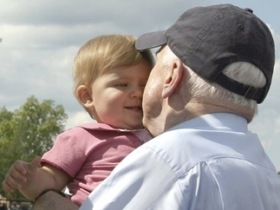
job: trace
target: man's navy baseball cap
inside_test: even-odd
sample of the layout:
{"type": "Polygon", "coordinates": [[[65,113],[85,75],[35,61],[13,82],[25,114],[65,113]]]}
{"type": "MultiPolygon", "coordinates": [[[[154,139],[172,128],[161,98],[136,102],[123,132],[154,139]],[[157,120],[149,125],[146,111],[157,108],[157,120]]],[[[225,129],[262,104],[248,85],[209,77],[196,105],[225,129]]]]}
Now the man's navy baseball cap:
{"type": "Polygon", "coordinates": [[[231,91],[249,99],[253,99],[260,103],[264,100],[270,87],[273,73],[275,58],[275,51],[273,37],[267,25],[255,15],[251,9],[242,9],[236,6],[228,4],[222,4],[205,7],[195,7],[184,12],[181,16],[171,27],[164,31],[160,31],[144,34],[137,39],[135,47],[139,50],[149,49],[167,44],[172,51],[188,66],[199,75],[210,82],[214,82],[231,91]],[[234,62],[240,61],[248,62],[258,67],[264,74],[266,78],[266,85],[261,88],[256,88],[252,86],[243,84],[226,77],[222,72],[225,67],[234,62]]]}

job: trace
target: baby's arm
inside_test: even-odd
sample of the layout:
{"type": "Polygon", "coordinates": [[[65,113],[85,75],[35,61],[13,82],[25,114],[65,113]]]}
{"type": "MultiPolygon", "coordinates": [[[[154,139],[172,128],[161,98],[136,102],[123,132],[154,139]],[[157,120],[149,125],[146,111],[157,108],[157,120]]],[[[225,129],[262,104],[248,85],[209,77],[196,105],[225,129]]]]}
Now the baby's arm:
{"type": "Polygon", "coordinates": [[[31,163],[19,160],[12,165],[8,171],[2,184],[3,188],[6,192],[10,193],[17,189],[27,198],[32,200],[36,198],[44,191],[48,189],[62,190],[67,184],[70,180],[70,176],[69,176],[63,171],[52,166],[48,165],[41,167],[40,164],[40,159],[41,158],[37,157],[30,162],[31,163]]]}

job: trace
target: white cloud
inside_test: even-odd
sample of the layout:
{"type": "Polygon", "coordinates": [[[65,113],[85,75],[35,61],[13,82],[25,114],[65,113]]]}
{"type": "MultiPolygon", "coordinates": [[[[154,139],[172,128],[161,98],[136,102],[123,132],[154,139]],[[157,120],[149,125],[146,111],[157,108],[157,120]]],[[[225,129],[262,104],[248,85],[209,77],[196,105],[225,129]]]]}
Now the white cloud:
{"type": "Polygon", "coordinates": [[[79,112],[70,113],[70,114],[65,127],[66,129],[83,123],[92,122],[93,120],[89,115],[87,112],[83,111],[77,111],[79,112]]]}

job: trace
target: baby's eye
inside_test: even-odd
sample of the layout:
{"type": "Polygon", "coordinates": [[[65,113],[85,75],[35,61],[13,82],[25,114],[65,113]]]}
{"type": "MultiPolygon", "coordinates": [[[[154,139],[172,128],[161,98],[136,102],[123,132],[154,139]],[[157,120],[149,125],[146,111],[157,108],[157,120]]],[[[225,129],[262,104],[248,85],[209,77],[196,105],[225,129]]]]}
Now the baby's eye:
{"type": "Polygon", "coordinates": [[[121,83],[116,85],[118,87],[127,87],[129,85],[126,83],[121,83]]]}

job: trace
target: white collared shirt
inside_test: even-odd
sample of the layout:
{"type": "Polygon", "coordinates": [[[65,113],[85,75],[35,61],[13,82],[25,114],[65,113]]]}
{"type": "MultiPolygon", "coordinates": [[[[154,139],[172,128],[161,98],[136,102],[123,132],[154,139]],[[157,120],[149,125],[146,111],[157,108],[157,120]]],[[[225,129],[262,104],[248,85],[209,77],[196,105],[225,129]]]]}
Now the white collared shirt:
{"type": "Polygon", "coordinates": [[[280,179],[273,165],[265,153],[257,136],[248,131],[246,120],[239,116],[227,113],[218,113],[205,115],[185,122],[176,126],[141,146],[127,156],[115,169],[109,177],[95,189],[80,209],[85,210],[93,209],[100,210],[121,210],[125,209],[132,210],[249,210],[280,210],[280,179]]]}

